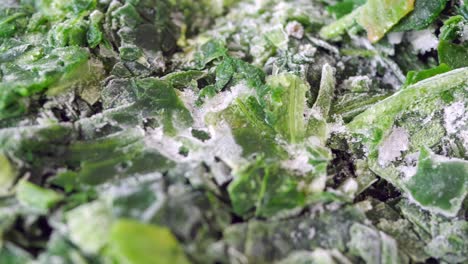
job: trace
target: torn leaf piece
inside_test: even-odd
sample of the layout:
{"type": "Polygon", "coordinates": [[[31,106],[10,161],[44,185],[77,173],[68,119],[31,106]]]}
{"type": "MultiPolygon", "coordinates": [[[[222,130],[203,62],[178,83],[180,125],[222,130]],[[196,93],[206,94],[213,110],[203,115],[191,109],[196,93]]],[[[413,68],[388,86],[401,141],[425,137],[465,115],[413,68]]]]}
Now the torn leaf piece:
{"type": "Polygon", "coordinates": [[[432,68],[419,71],[409,71],[407,74],[405,83],[404,83],[402,88],[404,88],[412,84],[416,83],[420,81],[434,76],[440,74],[450,71],[452,69],[447,65],[441,62],[441,64],[437,66],[432,68]]]}
{"type": "Polygon", "coordinates": [[[116,261],[115,263],[130,264],[164,264],[169,263],[188,264],[189,262],[185,256],[183,251],[175,237],[168,228],[145,224],[132,220],[119,220],[112,225],[109,244],[110,248],[109,253],[112,259],[116,261]]]}
{"type": "Polygon", "coordinates": [[[109,229],[112,222],[112,217],[110,209],[105,202],[99,200],[79,206],[68,212],[65,215],[70,240],[84,252],[89,254],[98,253],[101,248],[107,243],[109,234],[109,229]]]}
{"type": "Polygon", "coordinates": [[[352,254],[362,257],[366,263],[380,263],[384,264],[403,263],[399,257],[397,243],[392,237],[382,232],[359,223],[356,223],[351,226],[350,231],[351,239],[348,245],[352,254]]]}
{"type": "Polygon", "coordinates": [[[468,222],[463,220],[456,220],[458,221],[445,222],[441,223],[437,228],[439,233],[429,242],[425,248],[425,251],[434,257],[442,259],[448,263],[465,263],[468,259],[468,248],[467,244],[468,238],[468,222]]]}
{"type": "Polygon", "coordinates": [[[298,188],[300,178],[281,168],[278,163],[268,163],[262,159],[257,159],[257,161],[238,172],[234,181],[229,185],[228,190],[235,213],[242,216],[246,216],[255,209],[255,215],[263,217],[268,217],[285,210],[290,210],[299,207],[304,207],[306,200],[306,193],[298,188]]]}
{"type": "Polygon", "coordinates": [[[439,15],[446,6],[447,0],[415,0],[415,4],[414,9],[410,14],[402,19],[392,30],[393,32],[397,31],[400,32],[414,30],[421,30],[426,28],[433,22],[437,19],[439,15]]]}
{"type": "Polygon", "coordinates": [[[441,213],[448,216],[455,216],[462,206],[463,201],[467,194],[468,180],[468,161],[457,159],[451,159],[431,153],[429,149],[421,149],[419,159],[417,173],[406,182],[404,184],[412,198],[423,208],[436,213],[441,213]]]}
{"type": "Polygon", "coordinates": [[[329,135],[329,131],[327,122],[335,89],[336,80],[335,75],[335,69],[327,63],[322,68],[319,93],[313,106],[310,112],[310,116],[307,122],[307,129],[306,136],[313,136],[317,137],[324,146],[329,135]]]}
{"type": "Polygon", "coordinates": [[[457,16],[453,16],[446,20],[443,27],[441,27],[441,32],[439,36],[439,44],[437,49],[438,53],[438,58],[440,63],[445,63],[449,66],[453,68],[459,68],[468,66],[468,43],[462,39],[466,39],[466,33],[464,33],[464,28],[468,27],[468,20],[463,17],[459,15],[457,16]]]}
{"type": "Polygon", "coordinates": [[[270,111],[269,118],[276,131],[289,141],[293,143],[301,141],[305,135],[304,114],[306,103],[306,93],[309,89],[309,86],[298,76],[289,73],[286,73],[275,76],[268,77],[267,84],[271,87],[272,91],[270,98],[270,111]]]}
{"type": "Polygon", "coordinates": [[[433,97],[451,89],[464,85],[468,82],[468,68],[463,68],[443,73],[435,76],[418,82],[410,86],[375,104],[359,115],[354,118],[347,126],[350,131],[364,135],[365,142],[370,144],[370,148],[374,147],[381,140],[382,134],[389,130],[393,125],[398,114],[404,111],[416,100],[422,98],[428,98],[433,97]]]}
{"type": "Polygon", "coordinates": [[[45,212],[63,199],[62,195],[52,190],[43,188],[25,180],[20,180],[16,188],[16,196],[19,202],[23,205],[29,208],[39,212],[45,212]]]}
{"type": "Polygon", "coordinates": [[[385,34],[414,8],[414,0],[368,0],[366,4],[362,8],[357,20],[360,25],[366,29],[368,38],[371,42],[376,42],[382,38],[385,34]]]}
{"type": "Polygon", "coordinates": [[[346,15],[334,22],[322,28],[319,33],[320,37],[326,39],[335,39],[339,38],[339,36],[345,33],[347,29],[351,28],[355,23],[361,11],[362,7],[358,7],[352,12],[346,15]]]}

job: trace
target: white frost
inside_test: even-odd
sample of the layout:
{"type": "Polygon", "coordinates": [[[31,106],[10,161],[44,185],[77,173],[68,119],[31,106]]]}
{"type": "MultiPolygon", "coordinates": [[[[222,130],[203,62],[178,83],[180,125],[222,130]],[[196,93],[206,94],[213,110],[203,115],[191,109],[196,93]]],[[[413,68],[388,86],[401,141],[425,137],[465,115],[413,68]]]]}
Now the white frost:
{"type": "Polygon", "coordinates": [[[288,35],[298,39],[302,39],[304,35],[304,30],[303,25],[296,21],[290,21],[286,26],[286,32],[288,35]]]}
{"type": "Polygon", "coordinates": [[[408,150],[409,144],[409,136],[406,130],[402,128],[394,128],[390,134],[383,142],[379,148],[378,164],[385,167],[388,163],[393,161],[400,157],[401,152],[408,150]]]}
{"type": "Polygon", "coordinates": [[[394,32],[387,34],[387,37],[390,44],[397,44],[401,43],[404,33],[405,32],[394,32]]]}
{"type": "Polygon", "coordinates": [[[454,103],[450,105],[444,109],[444,121],[446,130],[448,134],[453,134],[457,132],[460,128],[466,124],[467,124],[468,119],[468,115],[465,115],[465,106],[463,102],[459,101],[454,103]]]}
{"type": "Polygon", "coordinates": [[[415,50],[422,54],[423,54],[437,48],[438,42],[438,41],[437,37],[433,34],[432,30],[426,29],[425,30],[417,31],[413,31],[408,34],[408,39],[409,41],[412,45],[415,50]]]}

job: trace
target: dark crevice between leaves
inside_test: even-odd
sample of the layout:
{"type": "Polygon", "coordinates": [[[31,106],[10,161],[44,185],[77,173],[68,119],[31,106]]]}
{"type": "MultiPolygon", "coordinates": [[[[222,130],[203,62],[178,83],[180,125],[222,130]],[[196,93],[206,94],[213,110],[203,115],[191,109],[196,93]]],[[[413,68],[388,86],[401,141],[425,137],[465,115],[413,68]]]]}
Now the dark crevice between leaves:
{"type": "Polygon", "coordinates": [[[365,200],[367,199],[365,198],[371,197],[376,199],[382,202],[387,202],[393,200],[399,199],[401,196],[401,192],[394,186],[390,183],[383,179],[379,177],[378,176],[378,180],[368,188],[361,193],[355,198],[355,202],[359,202],[365,200]]]}
{"type": "Polygon", "coordinates": [[[15,222],[12,228],[7,231],[4,235],[4,239],[22,248],[28,252],[36,258],[46,247],[52,233],[52,229],[48,222],[46,218],[41,216],[34,222],[32,224],[27,222],[24,218],[18,218],[15,222]]]}

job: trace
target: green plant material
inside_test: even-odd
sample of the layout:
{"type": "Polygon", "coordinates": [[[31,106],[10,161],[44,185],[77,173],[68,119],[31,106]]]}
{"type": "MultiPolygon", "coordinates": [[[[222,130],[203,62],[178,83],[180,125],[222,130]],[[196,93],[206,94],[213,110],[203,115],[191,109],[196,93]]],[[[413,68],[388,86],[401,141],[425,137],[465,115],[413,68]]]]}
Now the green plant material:
{"type": "Polygon", "coordinates": [[[97,200],[90,203],[85,204],[75,208],[65,213],[65,217],[67,226],[68,236],[71,242],[78,246],[82,251],[88,254],[96,254],[106,245],[109,240],[110,229],[113,222],[110,209],[104,201],[97,200]]]}
{"type": "Polygon", "coordinates": [[[10,189],[13,185],[17,175],[16,167],[15,167],[5,154],[1,153],[0,154],[0,195],[4,195],[10,192],[10,189]]]}
{"type": "Polygon", "coordinates": [[[457,44],[452,41],[459,39],[462,33],[463,29],[468,23],[462,16],[458,15],[459,16],[454,16],[445,21],[443,26],[439,37],[438,54],[438,58],[440,63],[444,63],[453,68],[460,68],[468,66],[468,43],[464,42],[457,44]]]}
{"type": "Polygon", "coordinates": [[[190,85],[193,81],[196,81],[206,76],[206,73],[202,71],[194,70],[190,70],[188,71],[174,72],[164,76],[162,79],[169,82],[174,88],[179,89],[183,89],[190,85]]]}
{"type": "Polygon", "coordinates": [[[467,225],[463,218],[467,208],[468,112],[468,69],[466,65],[466,6],[463,2],[446,5],[446,0],[408,0],[286,0],[253,1],[249,0],[0,0],[0,263],[135,263],[393,263],[467,263],[467,225]],[[444,25],[437,24],[443,8],[444,25]],[[440,33],[438,42],[430,32],[440,33]]]}
{"type": "Polygon", "coordinates": [[[421,207],[427,210],[452,216],[456,214],[461,207],[460,196],[465,197],[464,175],[457,166],[464,165],[455,165],[452,177],[447,174],[452,170],[444,164],[439,168],[429,161],[430,165],[420,164],[416,172],[419,176],[412,180],[413,174],[409,169],[414,165],[405,165],[405,157],[413,151],[417,151],[423,147],[432,147],[438,143],[445,134],[447,130],[451,131],[450,122],[445,129],[440,124],[440,119],[433,118],[423,125],[417,122],[422,117],[433,115],[444,108],[444,93],[454,94],[466,84],[466,69],[457,69],[428,78],[411,85],[380,102],[374,105],[364,112],[354,118],[348,125],[350,132],[355,133],[368,152],[367,156],[370,169],[397,187],[414,197],[421,207]],[[437,185],[436,177],[445,182],[451,179],[458,183],[437,185]],[[445,196],[454,195],[453,204],[446,201],[445,196]],[[433,186],[435,192],[429,192],[429,185],[433,186]],[[421,179],[423,175],[431,178],[426,181],[421,179]],[[408,177],[411,184],[411,191],[407,186],[408,177]],[[430,198],[421,193],[431,193],[430,198]],[[417,184],[413,183],[416,179],[420,180],[417,184]],[[444,188],[456,188],[448,191],[444,188]],[[444,174],[444,179],[437,176],[444,174]],[[426,186],[420,190],[420,186],[426,186]]]}
{"type": "Polygon", "coordinates": [[[52,190],[43,188],[27,181],[28,180],[20,180],[16,186],[15,193],[16,191],[16,197],[20,204],[38,212],[45,213],[63,199],[63,195],[59,193],[52,190]]]}
{"type": "Polygon", "coordinates": [[[354,25],[356,24],[357,20],[360,15],[362,8],[363,7],[359,7],[355,9],[350,13],[342,17],[338,20],[320,29],[320,36],[321,37],[325,39],[336,39],[338,38],[354,25]]]}
{"type": "Polygon", "coordinates": [[[41,264],[45,264],[54,261],[61,261],[65,263],[75,262],[76,263],[85,263],[88,261],[83,254],[75,247],[64,237],[57,233],[53,233],[50,239],[47,244],[46,251],[42,253],[38,256],[36,261],[41,264]]]}
{"type": "Polygon", "coordinates": [[[444,40],[441,40],[438,47],[439,61],[448,65],[453,68],[458,68],[467,67],[468,65],[467,60],[468,62],[468,44],[464,44],[460,45],[451,43],[444,40]]]}
{"type": "Polygon", "coordinates": [[[414,0],[401,0],[397,1],[379,0],[369,0],[362,8],[357,19],[357,21],[362,27],[366,29],[368,38],[372,42],[376,42],[382,38],[386,33],[404,17],[414,9],[414,0]]]}
{"type": "Polygon", "coordinates": [[[0,261],[1,263],[14,264],[22,264],[27,263],[31,261],[32,257],[29,253],[18,247],[13,244],[8,243],[10,244],[6,244],[0,248],[0,261]]]}
{"type": "Polygon", "coordinates": [[[270,103],[271,107],[268,114],[270,123],[272,123],[275,130],[290,142],[295,143],[302,141],[305,135],[305,127],[304,113],[306,105],[306,93],[310,87],[297,76],[292,74],[281,74],[283,75],[272,76],[267,79],[267,85],[269,85],[271,90],[270,103]]]}
{"type": "Polygon", "coordinates": [[[167,228],[140,223],[133,220],[126,220],[122,219],[117,221],[112,225],[109,241],[109,248],[108,253],[116,262],[126,264],[148,264],[152,263],[156,264],[163,263],[179,263],[181,264],[190,263],[186,258],[182,249],[179,245],[176,239],[167,228]]]}
{"type": "Polygon", "coordinates": [[[401,258],[399,260],[397,243],[393,238],[384,233],[361,224],[353,224],[350,229],[351,241],[350,239],[349,245],[351,253],[362,257],[366,263],[402,263],[401,258]]]}
{"type": "Polygon", "coordinates": [[[202,68],[206,66],[208,63],[216,59],[221,58],[225,56],[227,51],[224,44],[222,42],[215,40],[210,40],[202,45],[199,52],[197,52],[195,56],[195,60],[198,66],[202,68]]]}
{"type": "Polygon", "coordinates": [[[425,250],[433,256],[443,259],[449,262],[463,262],[467,260],[466,254],[468,253],[465,242],[468,237],[468,222],[461,220],[450,222],[444,222],[439,225],[437,234],[426,246],[425,250]]]}
{"type": "Polygon", "coordinates": [[[288,36],[281,25],[277,25],[265,32],[265,38],[274,46],[279,49],[286,50],[287,48],[288,40],[288,36]]]}
{"type": "Polygon", "coordinates": [[[342,0],[344,1],[339,2],[334,5],[330,6],[327,7],[327,12],[332,14],[338,19],[350,13],[359,6],[365,4],[365,1],[361,0],[342,0]]]}
{"type": "Polygon", "coordinates": [[[406,87],[412,84],[414,84],[420,81],[437,75],[443,73],[450,71],[451,69],[450,67],[443,63],[438,66],[433,68],[419,71],[409,71],[407,74],[405,84],[404,82],[403,87],[406,87]]]}
{"type": "Polygon", "coordinates": [[[104,138],[88,141],[76,142],[70,146],[69,157],[70,164],[79,165],[80,169],[77,176],[77,181],[90,185],[96,185],[104,183],[111,179],[118,177],[127,177],[139,173],[149,172],[155,170],[164,170],[173,166],[172,162],[155,150],[145,147],[141,140],[143,136],[141,130],[136,129],[110,135],[104,138]]]}
{"type": "Polygon", "coordinates": [[[320,36],[325,39],[336,39],[343,34],[355,24],[355,21],[366,30],[368,38],[371,42],[377,42],[395,25],[404,17],[414,9],[414,0],[389,1],[370,0],[363,5],[354,9],[352,12],[342,17],[338,20],[324,27],[320,31],[320,36]]]}
{"type": "Polygon", "coordinates": [[[442,11],[446,7],[447,0],[433,0],[429,1],[419,0],[415,0],[414,9],[411,13],[402,19],[391,31],[398,31],[421,30],[426,28],[430,25],[437,19],[442,11]]]}
{"type": "Polygon", "coordinates": [[[236,174],[236,180],[230,184],[228,189],[233,207],[234,212],[241,216],[246,216],[254,210],[256,216],[265,217],[272,216],[280,212],[304,206],[306,202],[306,194],[305,190],[299,190],[299,180],[295,175],[290,175],[287,171],[282,169],[276,164],[269,164],[260,158],[255,163],[243,169],[236,174]]]}
{"type": "Polygon", "coordinates": [[[443,92],[460,86],[467,82],[467,78],[468,69],[462,68],[463,69],[454,70],[426,79],[409,86],[402,90],[374,105],[356,117],[347,125],[352,132],[365,134],[370,136],[366,143],[378,142],[378,136],[384,132],[389,130],[393,124],[397,115],[408,107],[412,102],[418,98],[425,97],[438,96],[443,92]]]}
{"type": "Polygon", "coordinates": [[[263,71],[252,65],[241,60],[229,57],[226,57],[216,68],[216,82],[214,87],[219,92],[229,84],[234,85],[244,80],[248,86],[252,88],[256,89],[260,92],[264,85],[264,81],[265,77],[263,71]]]}
{"type": "Polygon", "coordinates": [[[442,156],[438,156],[431,153],[426,149],[422,149],[419,156],[417,173],[408,180],[404,184],[412,198],[422,207],[433,211],[437,213],[441,213],[450,216],[455,216],[460,209],[464,199],[468,192],[468,161],[457,159],[447,159],[442,156]]]}
{"type": "MultiPolygon", "coordinates": [[[[55,86],[69,86],[81,74],[87,70],[88,55],[86,51],[77,47],[65,47],[51,50],[45,52],[40,49],[34,49],[15,60],[6,62],[1,65],[2,71],[2,82],[0,85],[0,119],[15,116],[22,114],[26,111],[26,107],[20,98],[34,95],[55,86]]],[[[3,49],[7,48],[5,44],[4,42],[3,49]]]]}

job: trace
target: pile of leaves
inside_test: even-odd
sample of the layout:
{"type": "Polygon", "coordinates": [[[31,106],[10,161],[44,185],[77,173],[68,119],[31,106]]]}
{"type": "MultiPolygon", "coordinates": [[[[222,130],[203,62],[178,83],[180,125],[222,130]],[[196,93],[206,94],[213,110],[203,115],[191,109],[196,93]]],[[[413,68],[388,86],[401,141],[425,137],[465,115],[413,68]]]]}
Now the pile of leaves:
{"type": "Polygon", "coordinates": [[[468,5],[462,1],[432,0],[101,0],[5,0],[0,2],[0,263],[119,263],[137,264],[178,263],[467,263],[468,254],[468,5]]]}

